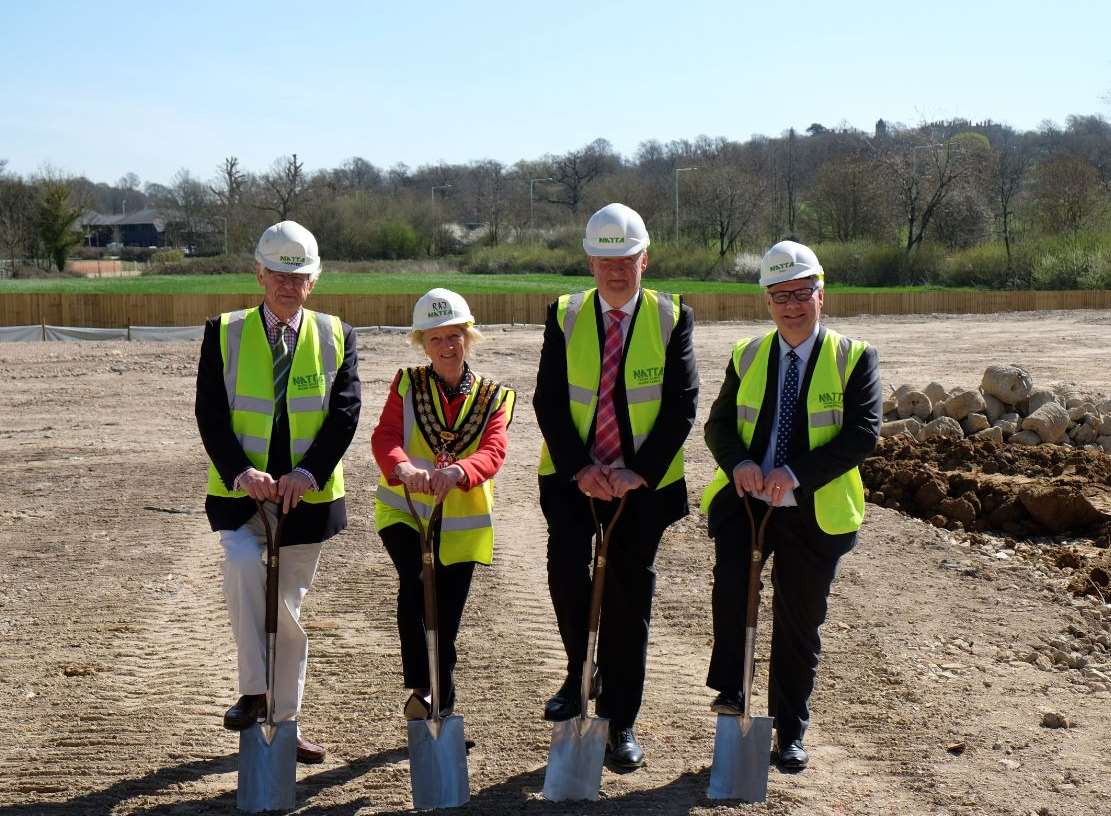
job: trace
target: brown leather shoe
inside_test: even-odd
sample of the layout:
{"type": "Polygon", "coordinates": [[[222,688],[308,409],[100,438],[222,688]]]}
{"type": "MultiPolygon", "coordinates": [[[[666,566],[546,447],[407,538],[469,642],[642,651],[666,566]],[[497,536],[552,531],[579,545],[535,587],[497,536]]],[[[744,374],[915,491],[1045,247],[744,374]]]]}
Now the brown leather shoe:
{"type": "Polygon", "coordinates": [[[297,762],[304,764],[318,764],[323,762],[326,755],[326,750],[323,746],[310,742],[299,735],[297,746],[297,762]]]}

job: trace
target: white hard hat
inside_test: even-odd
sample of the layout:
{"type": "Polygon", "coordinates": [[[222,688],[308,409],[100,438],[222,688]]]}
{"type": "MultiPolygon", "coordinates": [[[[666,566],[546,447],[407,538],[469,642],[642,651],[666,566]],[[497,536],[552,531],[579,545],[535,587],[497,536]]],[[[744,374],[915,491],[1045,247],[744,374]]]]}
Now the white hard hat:
{"type": "Polygon", "coordinates": [[[317,242],[311,232],[296,222],[288,220],[273,225],[264,231],[257,244],[255,254],[256,261],[271,271],[315,275],[320,271],[320,259],[317,242]]]}
{"type": "Polygon", "coordinates": [[[445,288],[434,288],[419,298],[414,307],[412,323],[412,330],[426,330],[440,327],[474,322],[474,318],[466,301],[461,295],[445,288]]]}
{"type": "Polygon", "coordinates": [[[765,288],[788,281],[814,276],[824,279],[824,271],[813,251],[803,244],[788,240],[784,240],[774,245],[761,259],[759,284],[765,288]]]}
{"type": "Polygon", "coordinates": [[[647,248],[651,242],[642,218],[637,212],[625,205],[618,203],[612,203],[595,212],[588,221],[583,242],[584,249],[588,256],[609,257],[622,257],[635,255],[647,248]]]}

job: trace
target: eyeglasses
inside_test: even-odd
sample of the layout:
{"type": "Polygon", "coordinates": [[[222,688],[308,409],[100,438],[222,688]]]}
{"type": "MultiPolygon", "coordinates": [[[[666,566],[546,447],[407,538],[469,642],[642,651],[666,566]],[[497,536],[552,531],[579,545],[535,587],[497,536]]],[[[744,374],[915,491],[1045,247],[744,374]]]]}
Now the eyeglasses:
{"type": "Polygon", "coordinates": [[[296,288],[301,288],[309,282],[311,276],[306,274],[298,273],[286,273],[267,270],[270,278],[274,280],[279,284],[289,286],[296,288]]]}
{"type": "Polygon", "coordinates": [[[768,293],[774,303],[782,305],[790,302],[792,298],[797,302],[804,303],[811,299],[818,287],[806,287],[793,290],[768,293]]]}

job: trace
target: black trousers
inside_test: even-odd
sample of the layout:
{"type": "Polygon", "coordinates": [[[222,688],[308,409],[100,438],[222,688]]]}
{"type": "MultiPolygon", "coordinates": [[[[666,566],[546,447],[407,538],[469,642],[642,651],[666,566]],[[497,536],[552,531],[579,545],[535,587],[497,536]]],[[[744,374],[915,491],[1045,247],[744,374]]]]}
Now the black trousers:
{"type": "MultiPolygon", "coordinates": [[[[776,508],[765,531],[764,561],[774,554],[771,576],[773,587],[773,618],[769,681],[769,715],[774,718],[780,744],[802,738],[810,721],[809,701],[814,685],[821,648],[819,629],[827,617],[828,596],[840,558],[854,546],[857,534],[827,535],[818,528],[812,509],[776,508]]],[[[745,623],[751,553],[751,535],[744,507],[738,503],[736,510],[714,527],[716,557],[712,598],[714,641],[707,685],[719,691],[739,692],[743,674],[745,623]]],[[[768,509],[767,503],[750,499],[757,528],[768,509]]]]}
{"type": "MultiPolygon", "coordinates": [[[[404,686],[416,689],[431,687],[425,635],[423,585],[421,574],[420,538],[416,531],[401,523],[384,528],[380,535],[398,573],[397,624],[400,639],[404,686]]],[[[457,658],[455,643],[475,566],[474,562],[466,562],[445,566],[439,562],[439,535],[434,538],[434,549],[436,553],[436,587],[439,634],[439,670],[442,707],[454,705],[455,691],[453,676],[457,658]]]]}
{"type": "MultiPolygon", "coordinates": [[[[643,697],[649,628],[656,575],[654,561],[665,526],[656,521],[658,514],[643,511],[655,499],[652,493],[644,489],[633,492],[614,530],[608,553],[598,644],[597,661],[603,687],[596,706],[599,716],[607,717],[616,729],[634,725],[643,697]]],[[[548,525],[547,563],[550,594],[567,658],[567,673],[581,677],[587,646],[595,529],[588,500],[572,483],[563,489],[541,491],[541,503],[548,525]]],[[[595,502],[602,525],[607,525],[619,503],[595,502]]]]}

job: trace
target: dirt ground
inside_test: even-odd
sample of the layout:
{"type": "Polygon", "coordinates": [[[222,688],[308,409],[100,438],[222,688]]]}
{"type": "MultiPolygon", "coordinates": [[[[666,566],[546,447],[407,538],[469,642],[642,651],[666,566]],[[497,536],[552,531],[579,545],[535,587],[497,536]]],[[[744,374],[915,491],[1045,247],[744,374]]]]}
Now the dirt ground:
{"type": "MultiPolygon", "coordinates": [[[[1077,597],[1066,589],[1080,563],[1060,553],[1092,542],[958,533],[871,503],[858,546],[844,561],[834,590],[808,740],[813,764],[801,775],[771,774],[767,804],[717,806],[705,797],[715,727],[705,677],[709,656],[711,542],[697,513],[671,528],[661,545],[646,694],[638,730],[650,764],[632,775],[605,774],[598,804],[553,805],[539,798],[551,727],[539,718],[543,701],[560,683],[563,657],[545,584],[545,527],[537,507],[535,472],[539,436],[530,403],[541,337],[538,328],[491,328],[473,363],[520,389],[520,409],[511,430],[511,455],[497,482],[495,565],[477,573],[463,624],[458,707],[477,746],[469,760],[473,799],[467,813],[964,814],[1105,814],[1111,812],[1111,607],[1095,594],[1077,597]]],[[[203,516],[205,460],[191,412],[198,343],[119,343],[0,344],[0,535],[0,816],[60,816],[64,814],[212,814],[233,812],[237,738],[219,727],[222,710],[236,697],[234,653],[220,591],[220,549],[203,516]]],[[[299,769],[299,813],[347,815],[404,811],[411,807],[395,625],[393,568],[371,529],[372,490],[377,476],[368,441],[395,368],[419,361],[397,334],[368,334],[358,341],[366,410],[347,463],[351,527],[328,544],[302,619],[310,634],[310,662],[302,728],[330,749],[325,765],[299,769]]],[[[1111,395],[1111,312],[1061,312],[987,317],[856,318],[831,320],[829,325],[878,346],[885,383],[976,387],[987,363],[1022,363],[1040,385],[1069,384],[1077,391],[1111,395]]],[[[698,326],[702,419],[720,385],[732,340],[767,328],[751,323],[698,326]]],[[[692,506],[712,472],[699,425],[686,451],[692,506]]],[[[755,684],[763,698],[767,665],[760,661],[755,684]]],[[[759,654],[767,655],[767,605],[759,654]]]]}

